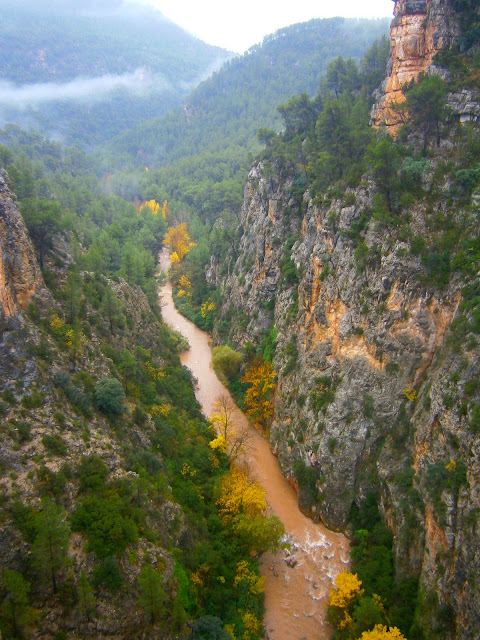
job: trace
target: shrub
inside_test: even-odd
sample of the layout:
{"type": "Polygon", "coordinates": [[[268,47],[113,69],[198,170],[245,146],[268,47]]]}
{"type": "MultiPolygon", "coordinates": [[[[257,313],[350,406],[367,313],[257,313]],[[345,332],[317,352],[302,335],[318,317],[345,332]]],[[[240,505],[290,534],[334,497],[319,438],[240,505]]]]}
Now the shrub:
{"type": "Polygon", "coordinates": [[[22,400],[22,404],[25,408],[30,409],[37,408],[41,406],[43,402],[43,395],[37,391],[35,391],[28,395],[23,396],[22,400]]]}
{"type": "Polygon", "coordinates": [[[100,457],[96,455],[92,455],[82,459],[79,469],[79,473],[80,483],[79,487],[80,491],[85,491],[89,489],[96,491],[101,490],[109,473],[109,470],[103,462],[100,457]]]}
{"type": "Polygon", "coordinates": [[[212,363],[215,370],[228,379],[231,379],[235,377],[239,374],[240,368],[243,361],[243,356],[229,347],[228,345],[222,345],[224,346],[214,347],[212,353],[212,363]]]}
{"type": "Polygon", "coordinates": [[[79,409],[82,413],[86,413],[90,410],[91,404],[90,394],[83,391],[78,387],[73,384],[70,375],[64,371],[60,371],[55,374],[53,381],[55,386],[61,388],[65,393],[67,397],[73,405],[79,409]]]}
{"type": "Polygon", "coordinates": [[[67,452],[67,448],[62,438],[59,435],[53,436],[46,434],[42,438],[42,442],[46,450],[53,455],[64,456],[67,452]]]}
{"type": "Polygon", "coordinates": [[[114,557],[109,556],[104,559],[104,561],[94,572],[94,576],[93,581],[96,586],[101,586],[105,587],[111,591],[114,592],[118,591],[122,583],[122,576],[117,562],[114,557]]]}
{"type": "Polygon", "coordinates": [[[115,378],[102,378],[97,384],[95,388],[95,396],[98,408],[110,417],[121,415],[126,411],[125,403],[126,397],[120,381],[115,378]]]}

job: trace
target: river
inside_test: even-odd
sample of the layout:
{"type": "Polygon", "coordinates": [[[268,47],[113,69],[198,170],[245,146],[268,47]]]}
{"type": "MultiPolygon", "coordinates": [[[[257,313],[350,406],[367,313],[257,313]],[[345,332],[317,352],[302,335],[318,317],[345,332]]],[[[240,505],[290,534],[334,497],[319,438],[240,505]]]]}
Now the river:
{"type": "MultiPolygon", "coordinates": [[[[271,451],[269,442],[252,428],[248,457],[249,466],[255,478],[265,490],[267,501],[272,511],[283,521],[291,546],[290,551],[263,555],[260,567],[261,573],[265,578],[265,614],[263,622],[268,640],[327,640],[331,635],[329,627],[324,621],[329,590],[333,580],[338,573],[348,568],[349,556],[348,541],[343,535],[330,531],[320,524],[316,524],[300,512],[295,491],[283,476],[277,459],[271,451]]],[[[218,379],[211,365],[211,344],[209,335],[199,329],[176,310],[173,303],[171,284],[167,282],[160,288],[162,315],[165,322],[188,340],[190,348],[181,355],[181,362],[189,368],[198,382],[196,396],[206,416],[211,415],[215,399],[229,393],[218,379]]],[[[168,254],[164,249],[160,258],[160,265],[163,270],[168,270],[169,262],[168,254]]],[[[239,419],[248,424],[247,418],[239,411],[239,419]]]]}

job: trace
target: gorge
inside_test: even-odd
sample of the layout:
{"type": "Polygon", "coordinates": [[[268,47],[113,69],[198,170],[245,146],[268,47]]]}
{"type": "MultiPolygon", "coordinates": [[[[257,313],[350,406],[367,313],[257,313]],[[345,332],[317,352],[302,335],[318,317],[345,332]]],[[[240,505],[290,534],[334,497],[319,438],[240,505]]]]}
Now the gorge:
{"type": "MultiPolygon", "coordinates": [[[[243,413],[239,411],[235,414],[236,422],[249,428],[251,437],[243,462],[247,464],[251,475],[264,488],[269,508],[283,521],[289,546],[287,553],[280,551],[275,555],[268,553],[261,559],[261,573],[265,580],[265,608],[264,624],[268,640],[300,640],[304,638],[323,640],[330,636],[325,622],[326,606],[332,582],[339,573],[349,565],[348,542],[342,535],[329,531],[320,524],[315,524],[299,511],[295,492],[281,473],[277,460],[272,453],[268,442],[251,426],[243,413]]],[[[167,282],[160,290],[162,316],[172,329],[180,332],[188,341],[189,347],[182,355],[182,363],[191,370],[196,380],[195,393],[205,415],[209,416],[213,413],[215,400],[229,392],[218,380],[211,363],[211,345],[209,336],[178,313],[173,304],[171,284],[167,282]]],[[[168,271],[170,261],[168,251],[164,250],[160,257],[160,267],[168,271]]]]}

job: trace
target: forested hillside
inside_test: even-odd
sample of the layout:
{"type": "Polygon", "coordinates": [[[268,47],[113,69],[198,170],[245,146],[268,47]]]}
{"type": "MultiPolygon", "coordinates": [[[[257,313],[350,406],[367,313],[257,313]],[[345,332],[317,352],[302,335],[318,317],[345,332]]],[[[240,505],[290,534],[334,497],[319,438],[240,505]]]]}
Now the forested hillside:
{"type": "Polygon", "coordinates": [[[163,324],[157,300],[156,258],[168,225],[162,213],[147,204],[138,208],[116,196],[105,196],[86,156],[42,139],[37,134],[23,134],[10,146],[23,149],[19,154],[0,145],[0,180],[0,237],[2,241],[0,303],[0,472],[2,571],[0,579],[0,628],[3,638],[48,637],[59,640],[80,635],[87,638],[206,637],[227,637],[224,625],[243,638],[259,639],[263,605],[262,582],[258,575],[257,553],[279,544],[283,529],[274,516],[268,515],[261,488],[245,477],[241,488],[230,472],[228,451],[213,445],[216,434],[195,401],[192,376],[180,365],[178,351],[186,345],[163,324]]]}
{"type": "MultiPolygon", "coordinates": [[[[397,121],[395,127],[370,127],[373,100],[366,67],[338,59],[327,70],[327,82],[315,99],[304,96],[292,98],[282,111],[285,126],[282,134],[264,133],[265,149],[249,173],[239,224],[215,229],[204,297],[214,304],[209,314],[195,314],[195,296],[178,302],[200,322],[209,320],[233,390],[241,398],[259,430],[268,434],[285,473],[298,488],[300,506],[315,518],[352,534],[352,570],[339,580],[327,613],[336,638],[474,639],[479,636],[478,546],[479,346],[479,173],[478,4],[436,0],[431,3],[397,2],[390,72],[417,64],[417,74],[401,86],[401,101],[388,104],[397,121]],[[250,398],[242,361],[248,362],[257,354],[256,399],[250,398]],[[434,68],[421,57],[428,45],[434,68]]],[[[176,267],[176,277],[200,278],[187,259],[176,267]]],[[[398,77],[392,77],[385,88],[398,87],[398,77]]]]}
{"type": "Polygon", "coordinates": [[[166,19],[160,12],[148,6],[113,0],[100,3],[37,0],[34,4],[25,0],[5,0],[0,7],[0,119],[4,122],[15,122],[70,143],[74,142],[83,146],[98,146],[128,128],[166,112],[185,98],[196,85],[231,56],[228,52],[205,44],[166,19]]]}
{"type": "MultiPolygon", "coordinates": [[[[109,153],[106,167],[118,166],[113,179],[116,190],[134,198],[139,189],[142,198],[172,201],[212,222],[223,212],[238,213],[241,205],[245,180],[255,152],[262,148],[256,134],[260,127],[278,130],[283,126],[282,114],[277,111],[278,106],[297,91],[314,96],[330,62],[336,55],[351,56],[358,61],[371,44],[387,32],[388,20],[351,20],[335,18],[307,22],[280,30],[242,56],[233,59],[192,93],[184,104],[163,117],[143,124],[120,138],[109,153]],[[140,167],[140,172],[132,171],[133,167],[140,167]]],[[[368,64],[376,73],[376,83],[382,81],[388,45],[384,40],[371,52],[368,64]]]]}
{"type": "MultiPolygon", "coordinates": [[[[475,0],[396,0],[389,47],[383,21],[316,20],[279,31],[242,57],[234,58],[187,97],[175,84],[171,98],[182,103],[164,116],[137,123],[161,106],[154,101],[105,102],[78,108],[73,101],[41,112],[20,112],[47,132],[58,117],[57,134],[88,145],[122,133],[92,156],[11,124],[0,131],[0,521],[0,630],[3,638],[209,638],[255,640],[262,638],[263,588],[258,569],[258,554],[282,544],[282,525],[269,512],[261,488],[233,464],[235,447],[227,446],[228,411],[215,417],[219,434],[201,413],[193,391],[195,382],[178,359],[184,342],[163,323],[157,297],[157,259],[162,245],[171,248],[171,276],[177,308],[214,336],[213,364],[255,426],[270,442],[304,512],[351,537],[351,567],[337,578],[327,615],[334,640],[471,640],[480,636],[479,514],[480,348],[480,176],[479,5],[475,0]]],[[[162,73],[170,91],[181,66],[188,66],[187,83],[203,72],[219,53],[173,30],[147,8],[133,19],[123,2],[77,4],[58,0],[29,6],[8,1],[0,9],[5,39],[0,46],[1,66],[12,82],[74,81],[89,67],[102,79],[122,76],[124,82],[162,73]],[[20,43],[18,26],[28,17],[28,36],[20,43]],[[172,68],[161,71],[165,54],[172,68]],[[167,25],[164,39],[154,36],[167,25]]]]}

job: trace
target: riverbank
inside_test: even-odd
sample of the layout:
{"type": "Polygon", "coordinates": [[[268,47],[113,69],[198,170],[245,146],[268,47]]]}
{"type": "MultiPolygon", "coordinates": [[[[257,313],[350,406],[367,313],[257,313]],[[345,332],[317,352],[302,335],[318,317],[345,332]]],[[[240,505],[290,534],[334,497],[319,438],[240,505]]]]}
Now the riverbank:
{"type": "MultiPolygon", "coordinates": [[[[320,524],[315,524],[299,511],[296,492],[283,476],[277,460],[271,451],[269,442],[251,427],[252,432],[248,457],[248,463],[253,475],[265,490],[268,504],[272,510],[283,522],[291,545],[290,551],[263,555],[261,562],[261,572],[265,579],[265,609],[264,624],[268,640],[327,640],[331,634],[328,626],[324,621],[329,590],[335,576],[349,565],[348,541],[343,535],[329,531],[320,524]]],[[[190,348],[181,355],[182,364],[189,368],[198,382],[196,396],[206,416],[211,415],[214,401],[222,395],[229,395],[228,390],[220,383],[211,365],[211,348],[210,337],[181,315],[174,307],[171,284],[167,281],[159,291],[163,320],[187,339],[190,348]]],[[[165,250],[161,255],[160,266],[168,271],[169,261],[168,254],[165,250]]],[[[239,411],[238,419],[248,426],[247,417],[239,411]]]]}

